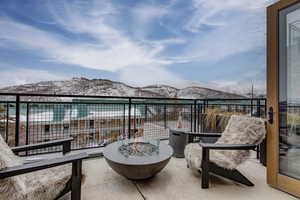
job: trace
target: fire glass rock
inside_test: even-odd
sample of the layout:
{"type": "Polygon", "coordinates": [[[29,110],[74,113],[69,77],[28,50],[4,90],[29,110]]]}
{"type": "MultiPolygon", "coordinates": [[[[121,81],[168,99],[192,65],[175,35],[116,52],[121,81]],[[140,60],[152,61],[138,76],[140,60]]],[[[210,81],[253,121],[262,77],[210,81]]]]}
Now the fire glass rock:
{"type": "Polygon", "coordinates": [[[124,144],[119,147],[119,151],[122,155],[127,156],[150,156],[154,153],[159,153],[157,152],[158,148],[154,145],[149,143],[141,142],[132,142],[134,143],[124,144]]]}

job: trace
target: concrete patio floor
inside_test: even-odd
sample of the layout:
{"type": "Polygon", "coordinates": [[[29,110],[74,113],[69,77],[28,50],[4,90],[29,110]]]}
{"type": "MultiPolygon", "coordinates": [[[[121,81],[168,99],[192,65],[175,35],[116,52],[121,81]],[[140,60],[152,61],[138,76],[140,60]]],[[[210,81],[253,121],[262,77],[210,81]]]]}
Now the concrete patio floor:
{"type": "Polygon", "coordinates": [[[266,184],[266,169],[255,159],[250,159],[239,168],[241,172],[249,178],[255,185],[254,187],[249,187],[237,184],[218,177],[213,177],[211,181],[209,189],[201,189],[201,180],[200,175],[186,168],[186,163],[184,159],[172,158],[170,162],[163,171],[153,178],[145,181],[134,182],[128,180],[114,172],[107,164],[104,158],[95,158],[84,161],[83,166],[86,176],[86,180],[82,188],[82,199],[85,200],[141,200],[145,199],[150,200],[232,200],[245,200],[264,199],[281,200],[298,199],[290,195],[272,188],[266,184]]]}

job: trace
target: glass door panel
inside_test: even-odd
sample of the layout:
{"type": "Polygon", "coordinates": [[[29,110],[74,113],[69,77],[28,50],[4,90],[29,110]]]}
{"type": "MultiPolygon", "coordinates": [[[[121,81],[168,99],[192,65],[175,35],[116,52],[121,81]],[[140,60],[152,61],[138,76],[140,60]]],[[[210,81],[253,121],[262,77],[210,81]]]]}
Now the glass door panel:
{"type": "Polygon", "coordinates": [[[300,180],[300,4],[297,4],[290,7],[286,8],[279,12],[279,118],[279,173],[294,179],[300,180]]]}

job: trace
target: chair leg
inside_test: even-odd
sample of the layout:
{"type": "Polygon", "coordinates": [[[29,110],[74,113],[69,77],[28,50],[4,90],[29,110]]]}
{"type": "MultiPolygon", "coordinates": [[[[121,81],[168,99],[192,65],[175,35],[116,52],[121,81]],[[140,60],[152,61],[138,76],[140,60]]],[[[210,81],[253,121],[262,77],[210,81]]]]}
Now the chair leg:
{"type": "Polygon", "coordinates": [[[203,148],[202,151],[202,163],[201,167],[202,169],[201,178],[202,184],[201,182],[202,186],[202,189],[206,189],[209,188],[209,149],[203,148]]]}
{"type": "Polygon", "coordinates": [[[58,200],[66,194],[71,191],[71,178],[67,183],[65,188],[63,190],[54,200],[58,200]]]}
{"type": "Polygon", "coordinates": [[[237,182],[243,184],[247,186],[254,186],[254,184],[247,178],[237,170],[236,169],[232,170],[225,169],[216,165],[212,163],[210,163],[210,171],[215,174],[237,182]]]}
{"type": "Polygon", "coordinates": [[[71,189],[71,200],[80,200],[81,198],[81,187],[82,169],[82,160],[77,160],[72,163],[72,178],[71,189]]]}

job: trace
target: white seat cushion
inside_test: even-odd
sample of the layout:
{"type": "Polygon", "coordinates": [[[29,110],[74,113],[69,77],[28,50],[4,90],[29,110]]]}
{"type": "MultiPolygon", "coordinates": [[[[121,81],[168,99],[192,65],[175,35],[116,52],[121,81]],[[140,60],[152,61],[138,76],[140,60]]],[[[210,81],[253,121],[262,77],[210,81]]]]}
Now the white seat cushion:
{"type": "MultiPolygon", "coordinates": [[[[56,167],[25,174],[12,177],[4,179],[0,179],[0,200],[4,199],[15,200],[51,200],[55,198],[62,192],[71,176],[72,171],[71,164],[56,167]]],[[[11,150],[4,141],[0,135],[0,170],[5,168],[10,167],[21,165],[25,162],[23,159],[17,156],[15,156],[11,150]]]]}
{"type": "MultiPolygon", "coordinates": [[[[253,117],[233,115],[230,119],[226,128],[216,143],[217,144],[253,144],[257,145],[262,141],[265,136],[265,123],[263,119],[253,117]]],[[[210,150],[210,161],[216,164],[221,167],[228,169],[235,169],[239,165],[249,158],[250,154],[250,150],[210,150]]],[[[198,169],[198,171],[201,167],[202,153],[202,147],[197,144],[188,144],[185,149],[185,157],[190,168],[198,169]]]]}
{"type": "MultiPolygon", "coordinates": [[[[197,143],[191,143],[186,146],[184,151],[185,157],[186,160],[189,168],[196,170],[201,170],[202,158],[202,147],[197,143]]],[[[242,162],[240,161],[236,162],[231,159],[227,159],[229,158],[225,156],[229,153],[234,154],[232,150],[230,151],[212,150],[210,150],[210,161],[218,165],[219,166],[229,169],[234,169],[242,162]]],[[[247,150],[242,151],[240,150],[239,152],[243,160],[249,157],[250,152],[247,150]]]]}
{"type": "Polygon", "coordinates": [[[202,154],[202,149],[199,144],[195,143],[189,143],[185,148],[184,152],[185,158],[187,162],[188,167],[195,170],[201,170],[202,154]]]}
{"type": "Polygon", "coordinates": [[[65,187],[68,181],[70,180],[72,171],[71,166],[71,164],[67,165],[65,165],[47,169],[38,171],[24,175],[21,176],[26,176],[26,188],[27,188],[25,192],[26,199],[42,200],[47,199],[53,199],[57,197],[62,191],[65,187]]]}
{"type": "MultiPolygon", "coordinates": [[[[19,176],[15,176],[13,177],[4,179],[0,179],[0,199],[9,199],[13,200],[18,198],[12,197],[15,196],[19,196],[25,189],[26,188],[24,178],[23,178],[19,176]]],[[[18,166],[23,164],[23,159],[19,157],[14,155],[10,148],[5,142],[2,137],[1,135],[0,138],[0,170],[3,169],[10,167],[18,166]]]]}

